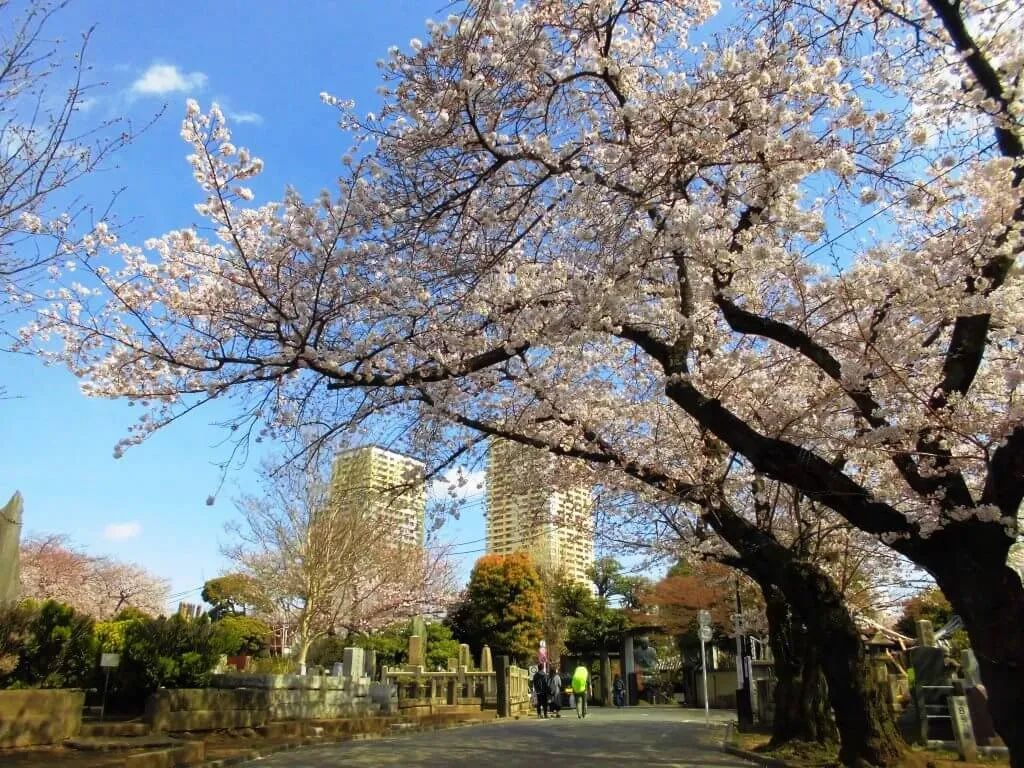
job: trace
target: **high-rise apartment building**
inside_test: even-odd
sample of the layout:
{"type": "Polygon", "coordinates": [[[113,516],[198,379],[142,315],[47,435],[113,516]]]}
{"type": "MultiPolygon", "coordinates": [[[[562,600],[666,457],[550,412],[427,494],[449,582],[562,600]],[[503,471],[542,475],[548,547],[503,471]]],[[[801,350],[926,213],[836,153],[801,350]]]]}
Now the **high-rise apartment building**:
{"type": "Polygon", "coordinates": [[[590,487],[579,486],[563,489],[553,489],[550,484],[538,480],[547,473],[538,471],[556,461],[550,454],[506,441],[491,441],[488,453],[487,474],[487,553],[494,554],[528,553],[539,568],[556,572],[560,571],[568,578],[586,584],[591,583],[586,571],[594,563],[594,504],[590,487]]]}
{"type": "Polygon", "coordinates": [[[416,459],[372,445],[343,450],[336,457],[332,482],[332,496],[334,501],[353,509],[369,512],[387,523],[386,527],[393,542],[423,546],[426,498],[424,484],[424,464],[416,459]]]}

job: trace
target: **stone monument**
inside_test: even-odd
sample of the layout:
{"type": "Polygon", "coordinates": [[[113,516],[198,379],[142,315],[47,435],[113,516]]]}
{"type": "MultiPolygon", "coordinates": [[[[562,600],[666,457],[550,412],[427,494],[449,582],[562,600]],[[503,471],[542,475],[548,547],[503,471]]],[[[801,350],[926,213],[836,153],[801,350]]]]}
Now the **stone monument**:
{"type": "Polygon", "coordinates": [[[425,655],[424,638],[420,635],[412,634],[408,639],[408,658],[407,663],[409,667],[421,667],[425,666],[425,655]]]}
{"type": "Polygon", "coordinates": [[[20,596],[20,539],[23,511],[23,501],[20,493],[16,491],[9,501],[0,511],[0,606],[16,602],[20,596]]]}

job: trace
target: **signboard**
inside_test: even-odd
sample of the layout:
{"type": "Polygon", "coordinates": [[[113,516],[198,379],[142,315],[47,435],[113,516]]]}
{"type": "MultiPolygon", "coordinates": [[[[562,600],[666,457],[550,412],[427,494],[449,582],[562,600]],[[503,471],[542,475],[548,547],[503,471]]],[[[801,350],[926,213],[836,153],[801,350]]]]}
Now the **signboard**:
{"type": "Polygon", "coordinates": [[[100,667],[104,669],[111,669],[119,667],[120,655],[115,653],[101,653],[100,667]]]}
{"type": "Polygon", "coordinates": [[[710,611],[701,609],[698,613],[698,623],[700,627],[710,627],[711,621],[710,611]]]}
{"type": "Polygon", "coordinates": [[[713,632],[710,626],[701,626],[698,633],[699,639],[703,642],[710,642],[713,638],[713,632]]]}
{"type": "Polygon", "coordinates": [[[535,665],[533,665],[529,667],[529,674],[531,678],[538,672],[538,667],[535,665]]]}

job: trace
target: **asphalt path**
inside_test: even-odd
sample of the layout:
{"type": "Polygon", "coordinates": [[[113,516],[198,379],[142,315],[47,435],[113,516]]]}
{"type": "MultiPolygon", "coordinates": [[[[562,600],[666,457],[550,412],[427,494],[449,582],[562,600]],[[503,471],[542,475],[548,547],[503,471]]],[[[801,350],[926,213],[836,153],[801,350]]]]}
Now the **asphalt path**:
{"type": "Polygon", "coordinates": [[[246,765],[263,768],[369,768],[377,766],[415,766],[425,768],[441,768],[451,766],[475,766],[479,768],[562,768],[566,766],[655,766],[659,768],[740,768],[751,764],[721,752],[723,724],[730,717],[728,713],[712,713],[712,726],[705,725],[703,711],[668,707],[641,707],[608,710],[594,707],[583,721],[572,712],[563,712],[562,718],[510,720],[379,739],[309,747],[274,755],[246,765]]]}

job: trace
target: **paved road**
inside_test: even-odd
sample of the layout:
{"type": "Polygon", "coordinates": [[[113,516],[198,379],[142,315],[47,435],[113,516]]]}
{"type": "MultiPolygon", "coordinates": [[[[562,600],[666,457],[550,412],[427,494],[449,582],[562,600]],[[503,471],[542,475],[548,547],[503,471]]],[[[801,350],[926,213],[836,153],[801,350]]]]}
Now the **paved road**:
{"type": "Polygon", "coordinates": [[[593,709],[583,722],[570,712],[559,719],[506,721],[376,740],[310,747],[280,754],[249,764],[255,768],[370,768],[376,766],[415,766],[419,768],[445,768],[449,766],[472,766],[480,768],[563,768],[567,766],[654,766],[658,768],[748,768],[751,764],[725,754],[721,750],[722,722],[729,717],[723,713],[717,717],[718,727],[705,728],[703,711],[674,708],[635,708],[620,710],[593,709]]]}

